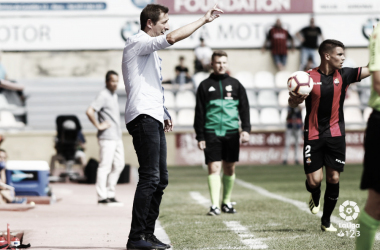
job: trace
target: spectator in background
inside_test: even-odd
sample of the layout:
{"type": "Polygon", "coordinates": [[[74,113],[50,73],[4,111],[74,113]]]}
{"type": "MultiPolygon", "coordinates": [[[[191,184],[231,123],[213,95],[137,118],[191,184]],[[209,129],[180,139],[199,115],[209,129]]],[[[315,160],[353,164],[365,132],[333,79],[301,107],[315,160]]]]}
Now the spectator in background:
{"type": "Polygon", "coordinates": [[[108,71],[106,75],[106,88],[100,91],[94,102],[91,104],[86,113],[89,119],[98,130],[98,134],[97,135],[100,148],[100,163],[97,171],[96,188],[98,195],[98,205],[115,206],[122,206],[124,205],[115,199],[115,188],[121,172],[124,168],[124,147],[123,147],[119,107],[117,94],[115,93],[119,80],[118,74],[114,71],[108,71]],[[95,111],[98,116],[98,122],[95,117],[95,111]]]}
{"type": "Polygon", "coordinates": [[[182,84],[188,83],[191,81],[191,77],[190,77],[188,68],[184,66],[184,62],[185,58],[182,56],[180,56],[179,59],[179,65],[176,66],[175,69],[176,74],[175,83],[182,84]]]}
{"type": "Polygon", "coordinates": [[[301,59],[300,68],[301,70],[305,68],[306,64],[308,63],[308,59],[311,58],[312,62],[313,62],[312,67],[313,68],[317,66],[318,64],[319,63],[315,61],[320,57],[318,57],[317,50],[319,46],[318,42],[318,38],[321,37],[322,41],[324,40],[320,27],[316,26],[315,25],[314,19],[313,16],[310,20],[310,25],[306,27],[305,27],[298,32],[297,31],[296,36],[301,42],[301,59]]]}
{"type": "Polygon", "coordinates": [[[5,150],[4,149],[0,149],[0,204],[8,203],[12,203],[25,204],[27,200],[26,198],[16,198],[15,195],[13,188],[7,185],[6,184],[6,180],[5,169],[7,158],[7,154],[5,150]]]}
{"type": "Polygon", "coordinates": [[[6,70],[4,66],[1,62],[2,54],[1,50],[0,53],[0,93],[2,88],[16,91],[22,91],[24,88],[24,86],[20,84],[17,84],[8,80],[6,70]]]}
{"type": "Polygon", "coordinates": [[[195,60],[195,73],[202,71],[207,72],[210,70],[211,66],[211,57],[213,53],[212,49],[206,45],[203,38],[200,38],[200,42],[201,42],[200,46],[196,47],[194,51],[196,59],[195,60]]]}
{"type": "Polygon", "coordinates": [[[279,71],[280,71],[284,70],[286,65],[287,59],[287,41],[290,40],[291,44],[291,49],[293,52],[294,48],[294,42],[292,37],[287,30],[286,30],[282,28],[282,24],[280,19],[277,19],[275,25],[271,28],[266,37],[266,39],[263,45],[262,50],[263,54],[265,52],[268,41],[270,42],[270,46],[273,59],[276,66],[279,71]]]}
{"type": "Polygon", "coordinates": [[[283,165],[287,165],[288,155],[289,149],[291,145],[292,140],[294,139],[294,154],[295,164],[299,166],[299,161],[300,141],[302,138],[302,124],[303,126],[302,119],[301,108],[298,104],[298,106],[294,108],[288,106],[288,114],[286,120],[285,144],[285,147],[283,157],[283,165]]]}

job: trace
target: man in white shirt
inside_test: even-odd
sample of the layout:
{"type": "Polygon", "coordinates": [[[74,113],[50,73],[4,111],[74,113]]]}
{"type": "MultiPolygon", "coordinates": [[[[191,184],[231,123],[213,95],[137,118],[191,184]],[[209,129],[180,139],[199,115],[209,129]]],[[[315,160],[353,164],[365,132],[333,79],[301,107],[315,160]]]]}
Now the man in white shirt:
{"type": "Polygon", "coordinates": [[[125,121],[129,132],[133,138],[133,142],[139,162],[139,181],[137,185],[133,206],[131,228],[127,245],[127,249],[165,249],[171,246],[160,242],[154,235],[155,223],[159,213],[159,208],[164,190],[168,184],[168,174],[166,162],[167,152],[166,141],[164,132],[172,131],[173,127],[170,115],[164,105],[164,94],[162,86],[161,61],[156,51],[167,48],[171,45],[188,37],[199,28],[205,24],[211,22],[220,15],[214,12],[224,12],[215,6],[205,14],[205,16],[194,22],[171,32],[165,36],[165,32],[169,30],[168,19],[168,8],[161,5],[149,4],[142,11],[140,17],[141,29],[138,34],[127,38],[123,54],[122,68],[127,100],[125,111],[125,121]]]}
{"type": "Polygon", "coordinates": [[[207,72],[210,70],[211,66],[211,57],[213,53],[212,49],[206,45],[203,38],[200,38],[200,46],[196,47],[194,51],[195,57],[196,57],[195,62],[195,72],[203,71],[207,72]]]}
{"type": "Polygon", "coordinates": [[[118,74],[114,71],[108,71],[106,75],[106,87],[98,95],[87,110],[86,113],[89,119],[98,130],[97,136],[100,149],[100,162],[97,172],[96,189],[98,196],[98,205],[115,206],[121,206],[124,205],[115,199],[115,190],[120,174],[124,168],[125,164],[124,159],[124,149],[122,140],[122,136],[119,106],[116,91],[119,80],[118,74]],[[98,116],[98,122],[95,117],[95,112],[98,116]]]}

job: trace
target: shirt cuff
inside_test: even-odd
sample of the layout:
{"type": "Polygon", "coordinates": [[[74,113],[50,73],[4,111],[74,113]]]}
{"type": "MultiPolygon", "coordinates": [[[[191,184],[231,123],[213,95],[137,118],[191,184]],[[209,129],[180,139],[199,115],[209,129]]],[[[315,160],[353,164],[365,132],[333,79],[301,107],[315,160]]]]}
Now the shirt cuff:
{"type": "Polygon", "coordinates": [[[170,116],[169,112],[165,106],[164,107],[164,120],[171,120],[171,116],[170,116]]]}

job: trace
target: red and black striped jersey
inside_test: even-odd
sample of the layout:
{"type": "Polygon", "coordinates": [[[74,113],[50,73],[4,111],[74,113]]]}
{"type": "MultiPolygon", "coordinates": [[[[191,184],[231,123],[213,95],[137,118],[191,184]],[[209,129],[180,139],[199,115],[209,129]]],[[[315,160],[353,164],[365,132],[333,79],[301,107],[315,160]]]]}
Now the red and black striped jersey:
{"type": "Polygon", "coordinates": [[[268,32],[267,39],[268,40],[269,40],[271,44],[271,48],[272,54],[277,55],[286,55],[287,53],[287,40],[292,38],[288,31],[282,28],[274,27],[268,32]]]}
{"type": "Polygon", "coordinates": [[[311,92],[305,101],[306,107],[306,113],[304,131],[305,129],[305,139],[312,140],[327,137],[333,137],[345,135],[345,129],[343,107],[344,102],[347,89],[350,84],[355,82],[359,82],[362,68],[344,68],[337,70],[332,75],[324,75],[318,68],[312,69],[308,71],[314,82],[314,86],[311,92]]]}

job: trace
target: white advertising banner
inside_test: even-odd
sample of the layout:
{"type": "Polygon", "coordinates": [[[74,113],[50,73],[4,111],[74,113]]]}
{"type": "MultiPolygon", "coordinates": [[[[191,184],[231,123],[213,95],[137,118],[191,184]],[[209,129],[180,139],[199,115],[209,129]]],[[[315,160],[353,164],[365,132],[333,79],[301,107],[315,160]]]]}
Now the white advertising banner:
{"type": "Polygon", "coordinates": [[[314,13],[326,14],[327,13],[335,14],[350,13],[366,13],[364,14],[372,13],[376,13],[376,14],[380,12],[380,1],[378,0],[335,0],[336,1],[328,0],[313,0],[313,9],[314,13]]]}
{"type": "Polygon", "coordinates": [[[118,16],[139,15],[142,9],[148,4],[155,2],[152,0],[37,0],[33,1],[29,0],[19,0],[15,1],[11,0],[2,0],[0,3],[0,17],[35,16],[48,16],[52,17],[63,16],[105,16],[107,15],[118,16]]]}
{"type": "MultiPolygon", "coordinates": [[[[113,17],[106,16],[102,17],[39,17],[17,18],[0,18],[0,50],[10,51],[41,50],[94,50],[123,49],[125,38],[137,33],[140,28],[138,16],[130,17],[113,17]]],[[[280,17],[284,27],[293,35],[309,23],[310,14],[286,14],[280,16],[273,14],[265,15],[225,15],[211,23],[204,26],[194,33],[191,37],[180,42],[171,47],[175,49],[194,49],[199,43],[199,38],[203,36],[208,46],[215,48],[261,48],[265,39],[265,35],[276,19],[280,17]]],[[[368,47],[368,36],[372,31],[372,25],[380,19],[370,15],[326,15],[315,15],[316,24],[320,26],[325,38],[341,40],[347,47],[368,47]]],[[[197,19],[201,15],[172,15],[169,22],[172,29],[176,29],[197,19]]]]}

